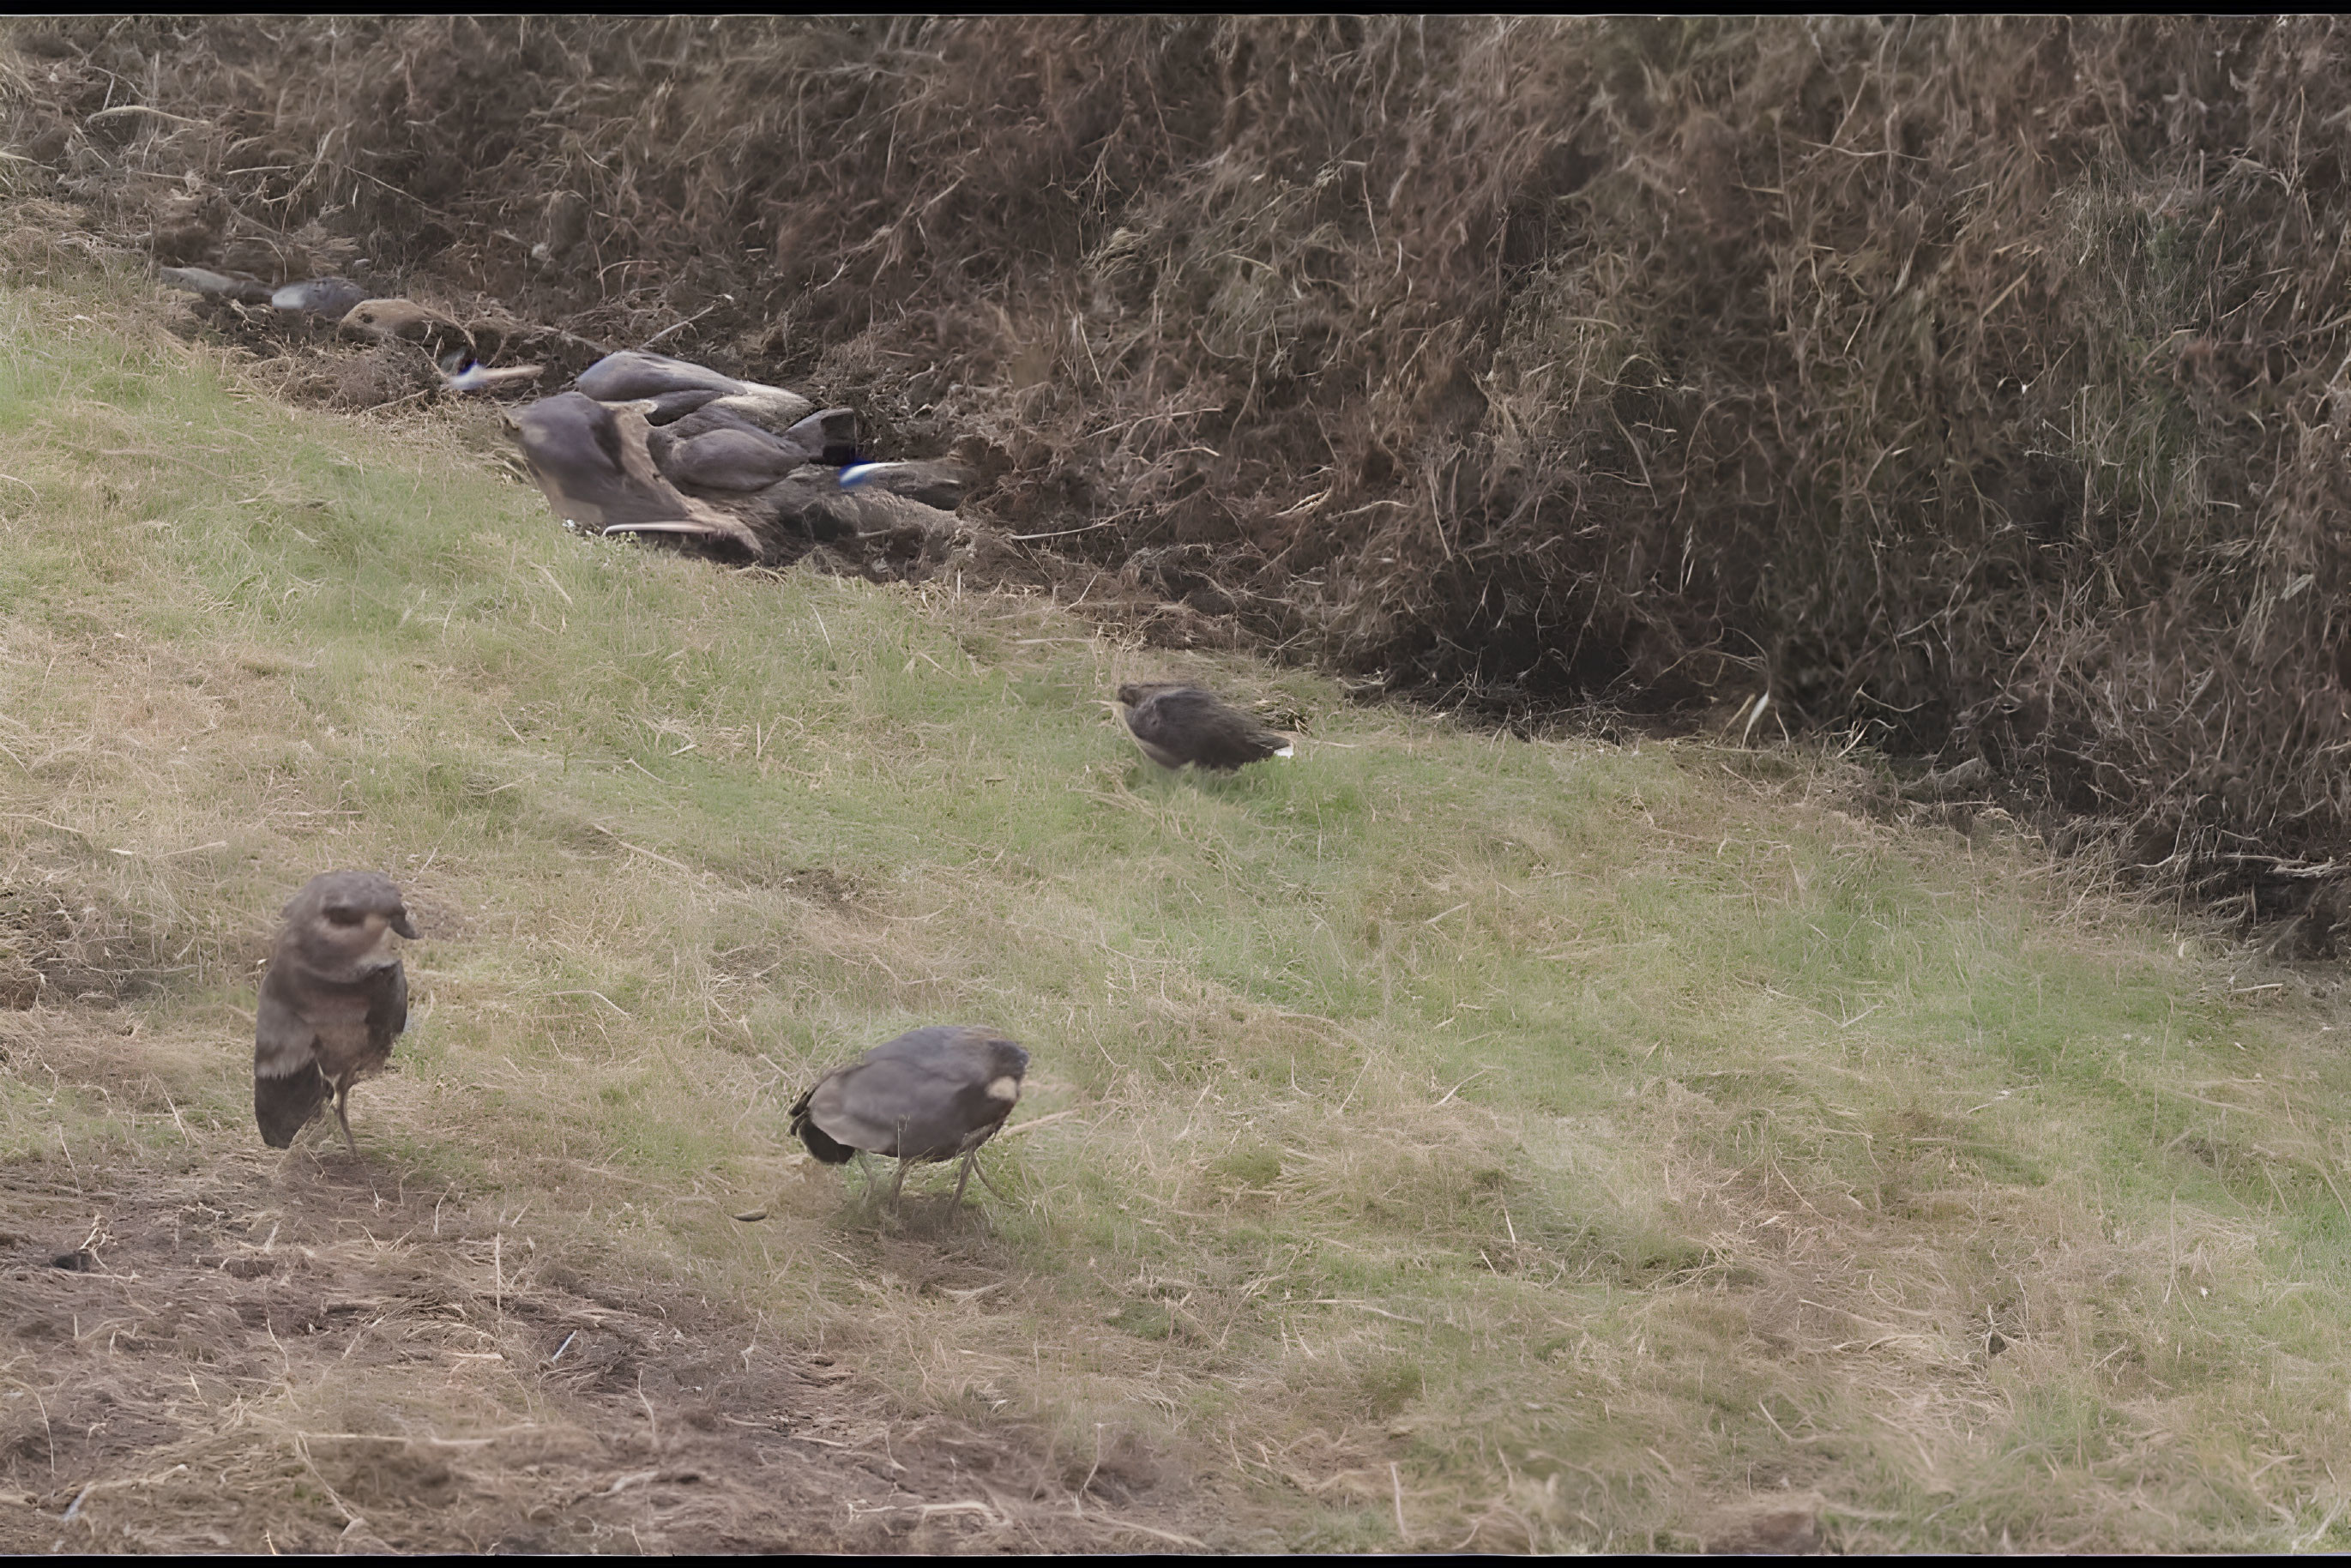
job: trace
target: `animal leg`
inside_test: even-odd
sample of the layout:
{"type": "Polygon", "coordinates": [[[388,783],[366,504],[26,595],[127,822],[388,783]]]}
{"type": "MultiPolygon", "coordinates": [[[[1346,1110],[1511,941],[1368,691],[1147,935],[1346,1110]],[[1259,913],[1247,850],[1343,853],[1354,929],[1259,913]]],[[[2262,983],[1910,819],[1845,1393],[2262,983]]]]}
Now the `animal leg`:
{"type": "Polygon", "coordinates": [[[893,1207],[898,1203],[905,1172],[909,1162],[903,1155],[899,1160],[890,1196],[890,1201],[893,1207]]]}
{"type": "Polygon", "coordinates": [[[962,1203],[966,1188],[970,1176],[975,1167],[976,1150],[966,1154],[962,1161],[958,1182],[950,1207],[959,1208],[962,1203]]]}
{"type": "Polygon", "coordinates": [[[354,1137],[349,1126],[346,1109],[350,1086],[347,1082],[339,1088],[335,1100],[335,1113],[349,1151],[355,1159],[359,1156],[354,1137]]]}
{"type": "Polygon", "coordinates": [[[861,1177],[860,1202],[869,1204],[873,1201],[879,1187],[879,1179],[873,1159],[870,1153],[862,1149],[856,1151],[855,1158],[856,1167],[861,1177]]]}
{"type": "Polygon", "coordinates": [[[1009,1202],[1009,1197],[995,1185],[983,1167],[977,1166],[976,1162],[977,1151],[974,1150],[970,1157],[972,1170],[978,1175],[984,1186],[1000,1199],[1009,1202]]]}

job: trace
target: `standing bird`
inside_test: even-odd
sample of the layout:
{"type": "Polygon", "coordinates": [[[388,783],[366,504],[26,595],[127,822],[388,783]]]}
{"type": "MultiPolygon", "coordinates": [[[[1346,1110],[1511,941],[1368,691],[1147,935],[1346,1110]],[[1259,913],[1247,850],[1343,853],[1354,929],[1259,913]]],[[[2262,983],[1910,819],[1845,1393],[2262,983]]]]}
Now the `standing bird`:
{"type": "Polygon", "coordinates": [[[868,1052],[858,1061],[830,1072],[799,1098],[790,1110],[790,1128],[821,1163],[840,1166],[862,1150],[900,1161],[890,1195],[896,1201],[909,1162],[939,1162],[961,1155],[963,1164],[953,1202],[959,1206],[979,1146],[999,1130],[1018,1100],[1029,1057],[1021,1046],[989,1029],[967,1026],[935,1026],[913,1030],[868,1052]]]}
{"type": "Polygon", "coordinates": [[[1117,701],[1126,708],[1125,723],[1145,756],[1160,766],[1175,770],[1186,764],[1228,772],[1270,757],[1290,758],[1293,747],[1288,738],[1264,727],[1199,687],[1176,683],[1127,683],[1117,688],[1117,701]]]}
{"type": "Polygon", "coordinates": [[[374,873],[340,870],[314,876],[289,903],[261,987],[256,1019],[254,1102],[257,1124],[268,1145],[285,1149],[331,1094],[347,1146],[358,1155],[345,1111],[352,1082],[382,1069],[407,1019],[408,992],[402,961],[388,946],[387,933],[416,938],[400,891],[389,878],[374,873]]]}

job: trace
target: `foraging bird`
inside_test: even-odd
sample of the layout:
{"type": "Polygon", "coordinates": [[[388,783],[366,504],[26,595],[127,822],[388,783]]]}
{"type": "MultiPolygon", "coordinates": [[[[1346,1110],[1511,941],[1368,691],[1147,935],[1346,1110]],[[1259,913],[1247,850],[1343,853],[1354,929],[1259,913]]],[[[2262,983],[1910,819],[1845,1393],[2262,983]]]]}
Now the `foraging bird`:
{"type": "Polygon", "coordinates": [[[910,1030],[821,1079],[791,1107],[789,1126],[820,1162],[841,1165],[861,1150],[900,1161],[891,1197],[896,1200],[908,1164],[963,1157],[954,1202],[959,1206],[979,1147],[999,1130],[1019,1098],[1029,1056],[1019,1044],[985,1027],[935,1026],[910,1030]]]}
{"type": "Polygon", "coordinates": [[[653,400],[657,410],[648,414],[649,422],[657,428],[664,428],[672,440],[684,441],[722,431],[752,433],[768,439],[778,439],[763,426],[727,411],[705,406],[718,396],[708,389],[688,389],[653,400]],[[679,411],[667,418],[664,415],[670,406],[679,411]]]}
{"type": "Polygon", "coordinates": [[[416,938],[399,888],[385,875],[342,870],[314,876],[289,903],[258,996],[255,1059],[255,1106],[257,1124],[270,1147],[286,1148],[330,1095],[348,1147],[358,1155],[347,1117],[347,1099],[353,1082],[382,1069],[407,1019],[408,993],[402,960],[389,947],[388,934],[416,938]]]}
{"type": "Polygon", "coordinates": [[[765,430],[780,435],[790,431],[808,415],[812,402],[795,391],[745,382],[742,391],[724,395],[706,405],[710,409],[731,413],[765,430]]]}
{"type": "Polygon", "coordinates": [[[1125,723],[1147,758],[1172,770],[1188,764],[1228,772],[1270,757],[1290,758],[1294,752],[1288,738],[1260,725],[1199,687],[1176,683],[1127,683],[1117,688],[1117,701],[1126,708],[1125,723]]]}
{"type": "Polygon", "coordinates": [[[827,409],[799,420],[778,434],[737,412],[738,398],[719,398],[682,415],[665,431],[657,431],[649,447],[661,472],[678,485],[700,488],[745,492],[766,489],[807,463],[836,464],[855,456],[856,415],[846,408],[827,409]]]}

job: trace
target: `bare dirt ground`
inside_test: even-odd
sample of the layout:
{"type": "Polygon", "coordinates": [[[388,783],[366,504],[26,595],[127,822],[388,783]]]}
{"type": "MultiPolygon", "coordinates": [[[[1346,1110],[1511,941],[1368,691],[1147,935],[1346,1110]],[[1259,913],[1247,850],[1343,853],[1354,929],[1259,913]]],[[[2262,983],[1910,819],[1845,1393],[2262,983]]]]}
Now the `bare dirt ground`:
{"type": "MultiPolygon", "coordinates": [[[[1194,1479],[1138,1452],[1057,1451],[1050,1432],[990,1417],[905,1419],[862,1381],[850,1354],[759,1342],[758,1330],[676,1284],[578,1256],[543,1216],[496,1213],[444,1181],[422,1188],[378,1148],[357,1162],[313,1131],[283,1155],[237,1134],[189,1127],[152,1078],[145,1094],[110,1068],[116,1031],[65,1010],[15,1018],[5,1044],[16,1068],[99,1089],[120,1109],[180,1120],[183,1154],[60,1149],[1,1172],[0,1345],[12,1383],[0,1421],[0,1551],[1093,1551],[1199,1544],[1206,1498],[1194,1479]]],[[[879,1257],[949,1292],[970,1246],[875,1239],[879,1257]]]]}

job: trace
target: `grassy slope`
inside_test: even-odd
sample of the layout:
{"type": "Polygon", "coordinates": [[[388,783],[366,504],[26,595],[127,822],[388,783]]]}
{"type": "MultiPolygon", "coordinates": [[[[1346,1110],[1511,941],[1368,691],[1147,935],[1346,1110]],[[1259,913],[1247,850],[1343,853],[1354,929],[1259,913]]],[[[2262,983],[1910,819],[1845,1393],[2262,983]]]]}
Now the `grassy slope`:
{"type": "Polygon", "coordinates": [[[2337,1544],[2347,1331],[2342,1065],[2301,986],[2237,995],[2222,964],[2137,918],[2074,901],[2013,844],[1886,827],[1833,809],[1825,768],[1682,747],[1531,744],[1459,732],[1426,714],[1346,706],[1325,682],[1236,661],[1190,666],[1312,716],[1299,759],[1229,780],[1169,779],[1141,765],[1098,703],[1118,674],[1163,669],[1032,601],[730,572],[559,532],[537,497],[486,462],[487,425],[393,425],[281,408],[162,332],[136,285],[0,293],[0,893],[19,924],[60,899],[96,975],[114,974],[169,1117],[23,1070],[0,1077],[0,1149],[19,1168],[249,1145],[247,1008],[276,907],[313,870],[380,865],[410,887],[426,932],[409,956],[418,1009],[397,1073],[353,1098],[362,1147],[405,1179],[533,1209],[538,1247],[684,1280],[789,1344],[824,1343],[912,1407],[1033,1410],[1080,1449],[1109,1441],[1225,1479],[1292,1546],[1428,1546],[1684,1540],[1725,1501],[1816,1488],[1849,1546],[2337,1544]],[[1024,1119],[1066,1114],[992,1151],[991,1236],[909,1219],[1002,1279],[983,1297],[946,1296],[883,1264],[906,1248],[786,1142],[780,1110],[812,1073],[914,1022],[998,1023],[1035,1053],[1024,1119]]]}

